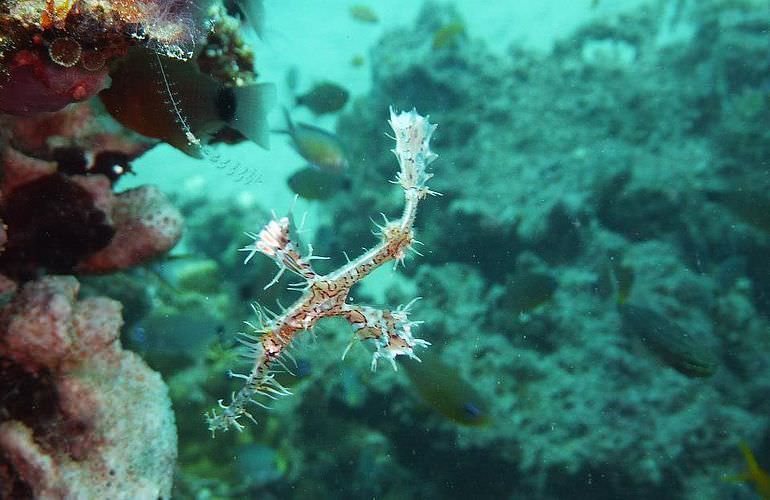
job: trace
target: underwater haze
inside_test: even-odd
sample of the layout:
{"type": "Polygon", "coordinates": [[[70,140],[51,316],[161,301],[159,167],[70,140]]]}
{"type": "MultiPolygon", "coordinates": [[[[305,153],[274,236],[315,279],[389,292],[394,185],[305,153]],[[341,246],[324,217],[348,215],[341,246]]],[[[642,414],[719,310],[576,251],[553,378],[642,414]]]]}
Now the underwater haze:
{"type": "Polygon", "coordinates": [[[763,0],[326,1],[274,0],[5,0],[0,5],[0,498],[214,499],[543,499],[770,500],[770,2],[763,0]]]}

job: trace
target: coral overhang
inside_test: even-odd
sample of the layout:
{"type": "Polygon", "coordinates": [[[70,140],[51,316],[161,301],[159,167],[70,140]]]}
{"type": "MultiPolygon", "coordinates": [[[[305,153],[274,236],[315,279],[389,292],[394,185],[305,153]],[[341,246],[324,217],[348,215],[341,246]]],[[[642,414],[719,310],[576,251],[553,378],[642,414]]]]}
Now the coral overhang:
{"type": "Polygon", "coordinates": [[[108,63],[125,55],[130,46],[144,45],[166,56],[189,60],[203,32],[203,25],[193,0],[11,0],[0,7],[0,113],[28,116],[43,112],[57,111],[71,103],[83,101],[95,95],[108,85],[108,63]]]}

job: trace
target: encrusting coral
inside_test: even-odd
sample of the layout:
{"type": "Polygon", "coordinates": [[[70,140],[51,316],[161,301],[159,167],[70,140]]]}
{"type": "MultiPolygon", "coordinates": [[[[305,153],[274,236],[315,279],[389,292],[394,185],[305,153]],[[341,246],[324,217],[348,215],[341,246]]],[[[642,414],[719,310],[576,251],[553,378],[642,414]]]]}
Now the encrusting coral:
{"type": "Polygon", "coordinates": [[[119,193],[112,192],[112,183],[129,169],[127,162],[146,151],[147,143],[116,132],[101,130],[88,104],[78,104],[56,113],[32,117],[1,117],[0,124],[7,126],[0,134],[0,141],[7,135],[8,146],[0,147],[0,167],[4,175],[0,187],[0,212],[7,227],[8,240],[0,257],[0,272],[15,279],[32,279],[42,270],[60,273],[107,273],[139,265],[168,251],[179,241],[182,231],[182,217],[157,188],[145,186],[119,193]]]}
{"type": "Polygon", "coordinates": [[[169,498],[176,455],[176,430],[166,388],[160,377],[132,352],[124,351],[118,338],[122,323],[120,303],[104,298],[77,299],[79,284],[73,277],[47,277],[27,284],[0,313],[0,386],[4,392],[0,431],[0,498],[20,498],[32,494],[38,498],[169,498]]]}
{"type": "Polygon", "coordinates": [[[285,364],[292,359],[287,350],[297,333],[311,330],[321,318],[342,317],[351,324],[359,340],[374,340],[375,349],[371,369],[375,370],[379,359],[389,360],[396,370],[395,358],[401,354],[418,360],[413,348],[429,346],[429,342],[413,337],[412,329],[418,322],[408,320],[409,308],[417,299],[394,310],[384,310],[347,303],[351,287],[369,275],[374,269],[387,262],[403,263],[407,251],[416,243],[413,228],[419,201],[429,195],[438,194],[427,187],[427,182],[432,176],[425,169],[437,156],[430,150],[429,141],[436,126],[415,111],[395,113],[391,107],[389,122],[395,135],[396,146],[393,150],[401,167],[394,182],[404,190],[405,204],[401,218],[378,227],[381,242],[338,270],[325,275],[318,275],[310,263],[318,256],[312,256],[312,245],[304,257],[291,235],[292,225],[289,217],[274,218],[257,234],[248,234],[256,241],[242,250],[249,252],[246,263],[257,253],[263,253],[275,261],[280,270],[268,287],[276,282],[287,269],[300,277],[303,281],[292,286],[303,294],[295,303],[277,315],[264,312],[262,308],[254,307],[258,317],[258,324],[247,323],[254,332],[242,335],[241,342],[246,346],[253,361],[253,367],[248,375],[231,373],[232,377],[243,378],[246,382],[228,405],[219,400],[220,411],[215,409],[206,415],[210,431],[244,428],[238,419],[245,417],[255,420],[245,406],[250,403],[265,406],[260,400],[290,394],[275,378],[281,369],[291,371],[285,364]]]}
{"type": "Polygon", "coordinates": [[[115,231],[115,235],[107,246],[82,261],[77,269],[81,272],[102,273],[125,269],[150,260],[156,256],[164,253],[174,247],[181,237],[183,223],[181,214],[168,200],[159,189],[153,186],[143,186],[119,193],[115,197],[110,213],[115,231]]]}
{"type": "Polygon", "coordinates": [[[73,276],[44,277],[47,273],[68,274],[108,273],[141,265],[168,252],[181,239],[182,216],[156,187],[144,186],[119,193],[113,191],[114,183],[131,169],[131,162],[156,143],[122,129],[87,101],[108,84],[109,63],[124,56],[131,46],[144,46],[162,55],[186,59],[203,23],[192,14],[194,2],[186,0],[81,0],[11,0],[0,3],[0,280],[0,428],[0,498],[170,498],[177,449],[176,429],[165,384],[137,355],[122,349],[119,339],[122,324],[120,303],[104,298],[77,299],[79,285],[73,276]]]}
{"type": "Polygon", "coordinates": [[[202,29],[197,6],[192,0],[149,0],[145,1],[113,0],[10,0],[0,5],[0,86],[4,91],[0,95],[0,112],[27,116],[42,112],[57,111],[71,103],[86,100],[108,86],[109,63],[125,55],[129,47],[139,45],[146,46],[171,57],[189,59],[202,29]]]}

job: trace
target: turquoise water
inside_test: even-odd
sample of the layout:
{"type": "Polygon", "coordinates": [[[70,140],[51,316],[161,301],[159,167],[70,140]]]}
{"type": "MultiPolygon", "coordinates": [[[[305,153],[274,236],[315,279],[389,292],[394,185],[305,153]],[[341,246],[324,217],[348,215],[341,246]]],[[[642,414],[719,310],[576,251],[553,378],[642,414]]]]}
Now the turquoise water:
{"type": "Polygon", "coordinates": [[[0,5],[0,158],[4,252],[0,254],[0,498],[309,498],[770,499],[770,5],[764,0],[456,2],[144,2],[167,10],[131,12],[113,1],[114,26],[88,9],[54,1],[51,27],[26,0],[0,5]],[[110,41],[78,27],[86,21],[102,23],[110,41]],[[94,69],[86,57],[106,59],[94,69]]]}

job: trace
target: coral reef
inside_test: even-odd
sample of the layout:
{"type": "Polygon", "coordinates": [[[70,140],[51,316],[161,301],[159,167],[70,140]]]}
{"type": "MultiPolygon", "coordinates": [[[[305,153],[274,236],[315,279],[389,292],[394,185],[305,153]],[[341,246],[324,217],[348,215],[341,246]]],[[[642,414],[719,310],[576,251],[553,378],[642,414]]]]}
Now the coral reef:
{"type": "Polygon", "coordinates": [[[182,234],[182,216],[156,187],[144,186],[117,194],[110,211],[112,223],[115,229],[115,234],[107,246],[90,255],[78,265],[78,272],[110,272],[135,266],[165,253],[176,245],[182,234]]]}
{"type": "MultiPolygon", "coordinates": [[[[415,309],[426,321],[423,332],[447,365],[453,366],[490,401],[490,426],[470,430],[432,416],[422,423],[434,434],[432,440],[387,424],[377,426],[394,442],[423,450],[417,457],[399,454],[400,464],[418,477],[439,477],[434,495],[465,493],[484,496],[536,495],[557,499],[567,494],[678,498],[717,498],[729,487],[718,480],[722,464],[737,464],[736,442],[767,440],[769,424],[764,393],[770,365],[753,346],[767,346],[766,265],[759,263],[768,250],[768,238],[753,213],[764,205],[709,195],[714,191],[730,193],[749,182],[767,187],[767,179],[755,167],[768,160],[760,146],[747,163],[745,143],[760,145],[763,132],[761,108],[748,114],[733,104],[739,95],[766,94],[766,62],[734,72],[730,60],[770,49],[761,32],[770,22],[766,12],[746,4],[715,1],[683,5],[673,18],[663,3],[589,24],[544,55],[514,47],[498,57],[472,38],[442,47],[432,44],[433,32],[457,20],[458,13],[434,3],[425,7],[414,28],[391,32],[372,50],[373,90],[340,122],[339,133],[367,178],[387,171],[376,117],[392,102],[431,110],[444,131],[435,138],[449,171],[436,180],[439,210],[426,212],[418,225],[429,265],[414,273],[418,294],[426,297],[415,309]],[[621,325],[617,302],[649,306],[718,356],[716,374],[697,381],[659,364],[621,325]],[[723,283],[723,266],[737,254],[748,264],[727,284],[723,283]],[[436,457],[453,443],[452,455],[465,471],[461,480],[436,457]],[[523,275],[534,288],[526,297],[514,288],[523,275]],[[537,273],[553,279],[532,280],[532,261],[537,273]],[[472,467],[480,455],[486,470],[472,467]],[[725,125],[738,135],[723,135],[725,125]],[[726,311],[725,302],[742,305],[726,311]]],[[[331,201],[333,237],[317,244],[319,252],[335,253],[341,241],[361,239],[367,228],[354,217],[361,207],[382,202],[381,192],[363,189],[331,201]]],[[[391,404],[375,409],[414,424],[422,414],[399,396],[408,385],[401,379],[373,387],[391,404]]],[[[389,301],[409,296],[393,286],[389,301]]]]}
{"type": "MultiPolygon", "coordinates": [[[[396,304],[424,295],[412,308],[421,321],[420,336],[432,342],[430,367],[448,367],[452,375],[429,380],[446,395],[442,380],[462,380],[483,398],[464,401],[465,416],[481,417],[475,427],[446,416],[405,370],[369,372],[365,356],[338,357],[352,338],[347,320],[320,322],[312,335],[295,335],[288,365],[295,374],[275,373],[275,382],[296,396],[271,402],[269,411],[252,404],[247,410],[259,423],[205,442],[199,419],[209,400],[230,392],[232,380],[219,375],[238,366],[226,319],[243,317],[245,306],[254,296],[267,305],[297,300],[278,285],[261,291],[272,275],[269,259],[253,258],[246,274],[236,256],[237,231],[268,218],[263,208],[236,198],[203,210],[204,196],[180,200],[189,227],[187,249],[207,256],[178,274],[184,303],[215,303],[224,334],[209,336],[210,346],[192,339],[184,360],[165,364],[173,399],[190,411],[180,412],[180,496],[312,498],[329,496],[422,498],[497,497],[749,498],[746,488],[721,480],[725,472],[742,470],[737,441],[748,440],[762,458],[770,447],[767,397],[768,364],[767,235],[756,207],[731,193],[764,191],[761,104],[754,96],[767,96],[763,77],[730,62],[742,55],[754,58],[768,40],[760,34],[769,21],[746,2],[717,1],[683,5],[673,20],[664,4],[589,23],[546,55],[515,47],[497,56],[466,31],[448,43],[434,44],[436,33],[463,21],[452,8],[429,3],[414,27],[389,33],[372,51],[373,88],[342,117],[337,131],[349,154],[356,189],[322,203],[329,216],[313,239],[315,250],[332,259],[312,263],[317,274],[346,265],[341,250],[370,239],[369,222],[360,216],[362,206],[374,206],[395,219],[403,201],[377,187],[393,166],[380,117],[391,103],[429,110],[442,126],[432,139],[448,171],[430,184],[443,193],[414,223],[426,248],[423,265],[390,275],[383,269],[350,293],[357,303],[396,304]],[[645,347],[643,329],[624,326],[623,304],[652,311],[671,328],[645,347]],[[714,353],[702,372],[676,371],[679,361],[703,361],[703,352],[714,353]],[[675,343],[666,333],[685,331],[691,343],[675,343]],[[746,47],[746,53],[728,55],[726,47],[746,47]],[[216,270],[222,286],[212,288],[210,276],[216,270]]],[[[264,240],[283,244],[291,219],[274,218],[264,240]]],[[[145,341],[148,359],[161,359],[163,348],[145,341]]],[[[260,338],[246,340],[257,350],[260,338]]]]}
{"type": "Polygon", "coordinates": [[[0,313],[0,370],[2,374],[0,408],[0,496],[4,498],[38,497],[45,498],[170,498],[177,451],[176,428],[165,384],[137,355],[121,349],[121,304],[94,294],[78,301],[79,284],[72,276],[42,277],[47,274],[107,274],[140,266],[166,254],[181,238],[183,221],[181,215],[156,187],[144,186],[116,193],[113,188],[123,175],[132,173],[131,163],[156,143],[119,127],[95,102],[85,102],[109,84],[110,62],[124,56],[130,47],[140,45],[170,57],[189,58],[201,32],[203,19],[192,1],[44,1],[14,0],[0,4],[0,216],[2,220],[0,271],[4,307],[0,313]]]}
{"type": "MultiPolygon", "coordinates": [[[[0,219],[0,284],[10,325],[1,330],[3,390],[13,397],[0,399],[0,418],[4,439],[0,453],[1,497],[34,494],[38,496],[141,498],[169,497],[176,454],[175,426],[162,380],[135,355],[121,349],[119,339],[171,375],[175,367],[197,359],[227,318],[242,316],[231,297],[237,289],[219,284],[216,267],[205,276],[191,267],[177,289],[167,283],[159,270],[164,256],[181,240],[183,216],[160,190],[150,185],[121,191],[115,188],[125,174],[133,174],[133,161],[160,142],[131,132],[114,121],[93,97],[111,83],[108,76],[131,49],[147,53],[151,83],[167,78],[161,58],[183,59],[191,75],[207,74],[230,88],[252,84],[257,76],[253,52],[240,34],[241,23],[219,2],[195,2],[191,0],[77,1],[14,0],[0,4],[0,219]],[[40,278],[47,274],[75,274],[84,284],[81,302],[74,301],[78,286],[72,277],[40,278]],[[87,314],[110,322],[98,328],[79,327],[87,314]],[[121,333],[119,304],[99,297],[103,295],[119,299],[128,314],[121,333]],[[32,312],[20,310],[37,300],[40,324],[32,312]],[[42,415],[23,415],[32,405],[45,409],[42,415]],[[60,313],[59,324],[45,320],[60,313]],[[66,308],[84,310],[69,317],[66,308]],[[73,390],[85,396],[78,405],[73,390]]],[[[166,91],[155,98],[177,102],[176,82],[165,80],[166,91]]],[[[245,137],[228,129],[213,140],[235,144],[245,137]]],[[[146,98],[139,87],[129,98],[146,98]]]]}
{"type": "Polygon", "coordinates": [[[25,118],[0,117],[6,127],[4,135],[6,144],[0,162],[4,178],[0,185],[2,217],[7,227],[7,240],[4,251],[0,256],[0,270],[9,277],[31,279],[42,271],[61,273],[104,273],[135,266],[167,252],[179,241],[182,229],[181,215],[157,189],[146,187],[113,194],[112,183],[129,170],[129,162],[147,150],[148,142],[125,135],[121,131],[105,132],[87,104],[80,104],[54,114],[25,118]]]}
{"type": "Polygon", "coordinates": [[[216,79],[234,86],[242,86],[254,83],[257,77],[253,50],[244,40],[240,30],[241,25],[238,20],[228,15],[223,6],[212,6],[210,23],[212,27],[207,36],[204,48],[197,57],[197,62],[202,72],[210,75],[216,79]]]}
{"type": "MultiPolygon", "coordinates": [[[[0,169],[2,173],[0,212],[3,223],[3,243],[0,262],[6,306],[0,314],[0,359],[3,397],[0,406],[0,497],[16,498],[28,496],[66,498],[97,497],[126,498],[170,498],[176,454],[176,429],[165,384],[136,354],[122,350],[119,339],[121,324],[121,304],[101,297],[76,300],[79,286],[73,277],[39,277],[47,273],[107,273],[140,265],[169,251],[181,237],[182,217],[156,188],[147,186],[114,194],[113,185],[130,170],[130,163],[153,144],[116,127],[95,112],[91,103],[73,104],[53,113],[38,113],[68,104],[54,99],[55,105],[41,109],[25,107],[23,116],[0,115],[0,169]]],[[[18,103],[28,97],[32,103],[49,97],[37,94],[13,95],[18,79],[3,88],[4,102],[18,103]]],[[[66,83],[53,73],[57,83],[66,83]]]]}
{"type": "Polygon", "coordinates": [[[120,303],[104,298],[77,300],[78,282],[72,277],[48,277],[26,284],[0,314],[0,366],[4,396],[0,408],[0,492],[4,498],[18,498],[31,494],[39,498],[170,498],[176,451],[176,430],[165,386],[158,374],[150,370],[138,356],[122,349],[118,337],[121,324],[120,303]],[[148,443],[152,443],[152,452],[148,453],[148,443]]]}
{"type": "MultiPolygon", "coordinates": [[[[108,84],[108,74],[130,50],[143,49],[145,89],[117,96],[115,107],[150,92],[184,147],[191,139],[232,144],[244,139],[233,127],[192,130],[195,98],[181,95],[202,80],[174,83],[180,75],[213,77],[224,96],[254,85],[260,73],[238,17],[246,17],[261,34],[262,25],[237,3],[182,0],[11,0],[0,3],[0,419],[0,497],[170,497],[189,498],[566,498],[753,498],[748,488],[721,479],[743,469],[738,443],[745,440],[761,464],[770,451],[768,332],[770,328],[770,196],[768,132],[770,21],[765,2],[753,0],[653,1],[633,12],[597,17],[543,54],[514,46],[497,53],[479,41],[453,6],[428,2],[413,27],[390,30],[371,51],[372,87],[366,96],[353,95],[336,128],[352,189],[317,200],[325,213],[308,254],[291,217],[270,217],[258,194],[211,203],[206,191],[167,197],[153,186],[117,189],[137,158],[170,135],[148,140],[118,126],[91,97],[108,84]],[[405,152],[402,125],[420,134],[405,139],[422,152],[400,159],[406,201],[381,187],[393,169],[382,118],[390,105],[427,111],[441,126],[430,141],[442,154],[442,173],[430,186],[443,194],[413,218],[427,178],[409,179],[411,161],[431,158],[426,142],[433,129],[416,114],[393,115],[398,151],[405,152]],[[369,242],[371,227],[360,208],[373,207],[387,215],[377,245],[351,261],[343,251],[369,242]],[[382,263],[400,260],[418,232],[426,248],[420,264],[389,275],[382,263]],[[217,398],[232,392],[233,376],[245,385],[208,416],[211,430],[240,429],[211,439],[200,417],[217,398]],[[255,306],[258,317],[238,347],[232,335],[254,299],[278,312],[255,306]],[[262,227],[246,248],[250,269],[244,273],[236,237],[244,227],[262,227]],[[375,354],[341,356],[353,337],[375,354]],[[371,361],[387,360],[404,369],[370,371],[371,361]],[[416,369],[409,358],[417,354],[426,361],[416,369]],[[413,317],[424,321],[415,340],[413,317]],[[181,241],[178,256],[162,258],[181,241]],[[313,261],[314,250],[330,259],[313,261]]],[[[209,159],[231,168],[230,157],[212,145],[209,159]]]]}

